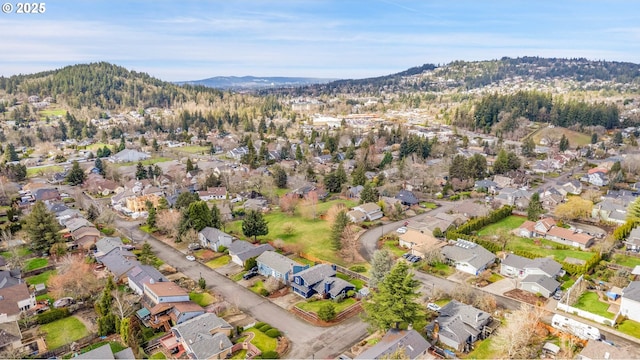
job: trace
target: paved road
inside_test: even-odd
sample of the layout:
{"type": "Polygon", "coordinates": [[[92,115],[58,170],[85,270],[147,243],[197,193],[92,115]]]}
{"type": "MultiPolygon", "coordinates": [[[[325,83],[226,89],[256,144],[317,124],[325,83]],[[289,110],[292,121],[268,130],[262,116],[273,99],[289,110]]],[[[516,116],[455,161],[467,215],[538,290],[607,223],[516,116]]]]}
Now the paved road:
{"type": "Polygon", "coordinates": [[[302,320],[268,300],[237,284],[233,281],[198,262],[187,261],[183,253],[143,232],[138,229],[138,222],[127,221],[120,218],[116,219],[116,227],[137,242],[148,241],[156,255],[165,262],[173,266],[190,278],[197,279],[201,276],[205,279],[208,287],[228,301],[235,304],[244,312],[261,321],[266,322],[281,330],[292,343],[292,348],[286,357],[293,358],[332,358],[343,352],[356,342],[367,336],[367,325],[356,316],[338,325],[328,328],[316,327],[302,320]]]}

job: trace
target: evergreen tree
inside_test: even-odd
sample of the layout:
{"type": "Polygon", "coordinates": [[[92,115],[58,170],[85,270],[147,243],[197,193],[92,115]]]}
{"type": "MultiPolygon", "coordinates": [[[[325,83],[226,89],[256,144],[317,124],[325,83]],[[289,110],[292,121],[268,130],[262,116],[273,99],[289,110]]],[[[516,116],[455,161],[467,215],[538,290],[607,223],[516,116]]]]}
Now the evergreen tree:
{"type": "Polygon", "coordinates": [[[147,171],[144,166],[141,162],[138,162],[137,166],[136,167],[136,177],[138,180],[145,179],[148,177],[147,171]]]}
{"type": "Polygon", "coordinates": [[[156,141],[158,140],[154,138],[152,144],[152,148],[154,152],[155,150],[155,152],[159,151],[160,147],[158,142],[156,141]]]}
{"type": "Polygon", "coordinates": [[[633,201],[633,202],[629,204],[627,211],[627,219],[632,221],[639,222],[640,222],[640,196],[633,201]]]}
{"type": "Polygon", "coordinates": [[[349,224],[350,220],[346,214],[346,211],[342,210],[337,214],[331,229],[331,241],[333,249],[337,250],[341,249],[342,245],[342,237],[344,230],[349,224]]]}
{"type": "Polygon", "coordinates": [[[247,145],[247,154],[243,155],[241,161],[244,164],[249,165],[250,169],[254,169],[257,167],[258,163],[258,157],[256,153],[256,150],[253,144],[253,142],[250,136],[248,137],[246,147],[247,145]]]}
{"type": "Polygon", "coordinates": [[[146,223],[150,229],[151,229],[155,228],[156,224],[157,215],[157,211],[156,209],[150,201],[147,201],[147,208],[148,216],[146,222],[146,223]]]}
{"type": "Polygon", "coordinates": [[[542,202],[540,200],[540,193],[535,192],[531,197],[527,210],[527,216],[528,220],[535,221],[539,220],[540,215],[544,213],[542,202]]]}
{"type": "Polygon", "coordinates": [[[98,218],[100,214],[99,214],[98,210],[94,204],[91,204],[87,210],[87,220],[93,222],[98,218]]]}
{"type": "Polygon", "coordinates": [[[523,156],[527,157],[531,157],[535,156],[535,143],[532,137],[527,137],[523,142],[521,147],[522,153],[523,156]]]}
{"type": "Polygon", "coordinates": [[[613,140],[614,144],[619,145],[621,145],[623,142],[623,137],[621,132],[619,131],[617,131],[614,135],[613,140]]]}
{"type": "Polygon", "coordinates": [[[360,203],[367,203],[372,202],[374,203],[378,201],[379,197],[379,193],[377,189],[370,184],[372,183],[366,183],[363,189],[360,194],[360,203]]]}
{"type": "Polygon", "coordinates": [[[50,251],[51,246],[60,241],[59,231],[59,227],[54,214],[46,209],[46,205],[41,201],[37,201],[32,208],[30,213],[26,218],[24,227],[31,242],[30,246],[32,250],[39,254],[46,253],[50,251]]]}
{"type": "Polygon", "coordinates": [[[273,169],[273,173],[274,181],[276,186],[281,189],[285,189],[287,188],[287,184],[288,178],[286,171],[281,167],[276,165],[273,169]]]}
{"type": "Polygon", "coordinates": [[[145,265],[150,265],[153,261],[154,255],[151,246],[146,240],[142,247],[142,249],[138,258],[141,263],[145,265]]]}
{"type": "Polygon", "coordinates": [[[361,185],[365,185],[365,184],[367,180],[365,173],[365,165],[361,164],[355,168],[351,175],[352,175],[352,185],[354,186],[361,185]]]}
{"type": "Polygon", "coordinates": [[[389,251],[385,249],[381,249],[375,251],[372,258],[370,274],[369,287],[375,289],[379,283],[383,280],[393,267],[394,261],[389,251]]]}
{"type": "Polygon", "coordinates": [[[78,185],[83,183],[86,178],[86,174],[84,172],[80,167],[79,163],[77,161],[73,161],[71,170],[70,170],[65,179],[66,182],[73,186],[78,185]]]}
{"type": "Polygon", "coordinates": [[[562,136],[559,142],[559,149],[562,153],[563,152],[569,149],[569,141],[565,134],[562,134],[562,136]]]}
{"type": "Polygon", "coordinates": [[[117,152],[118,152],[122,151],[126,149],[126,146],[124,137],[123,135],[120,139],[120,142],[117,148],[117,152]]]}
{"type": "Polygon", "coordinates": [[[19,161],[19,156],[16,151],[14,146],[13,143],[9,143],[7,146],[6,153],[7,160],[10,162],[19,161]]]}
{"type": "Polygon", "coordinates": [[[486,158],[482,155],[476,153],[466,161],[466,167],[469,178],[478,179],[483,179],[486,174],[487,165],[486,158]]]}
{"type": "Polygon", "coordinates": [[[466,158],[462,155],[456,155],[452,160],[449,169],[449,177],[452,179],[457,178],[455,179],[466,180],[469,176],[469,172],[467,168],[467,163],[466,158]]]}
{"type": "Polygon", "coordinates": [[[175,208],[180,209],[187,209],[191,203],[195,202],[200,200],[200,199],[197,193],[194,193],[187,191],[179,194],[176,200],[175,204],[175,208]]]}
{"type": "Polygon", "coordinates": [[[295,157],[297,161],[302,161],[304,160],[304,156],[302,151],[302,147],[301,144],[299,144],[296,146],[295,157]]]}
{"type": "Polygon", "coordinates": [[[593,133],[591,136],[591,144],[596,144],[598,141],[598,137],[597,133],[593,133]]]}
{"type": "Polygon", "coordinates": [[[98,168],[98,173],[103,176],[105,175],[105,172],[104,165],[100,157],[99,157],[95,159],[94,165],[97,170],[98,168]]]}
{"type": "Polygon", "coordinates": [[[186,218],[188,219],[189,225],[188,227],[193,229],[199,232],[206,227],[212,226],[212,214],[205,201],[197,201],[190,204],[186,213],[186,218]]]}
{"type": "Polygon", "coordinates": [[[417,301],[420,295],[418,290],[420,286],[420,282],[415,279],[408,266],[405,262],[401,261],[396,264],[382,281],[378,283],[377,289],[373,290],[371,296],[365,300],[363,305],[365,312],[365,320],[375,329],[385,332],[392,328],[397,329],[404,325],[421,322],[425,315],[421,305],[417,301]]]}
{"type": "Polygon", "coordinates": [[[391,152],[387,151],[384,154],[384,156],[379,166],[380,169],[384,169],[386,165],[391,164],[393,160],[393,157],[391,152]]]}
{"type": "Polygon", "coordinates": [[[186,164],[186,172],[190,172],[194,170],[194,166],[192,160],[189,158],[188,157],[186,164]]]}
{"type": "Polygon", "coordinates": [[[248,237],[253,237],[255,243],[257,240],[257,236],[268,235],[268,226],[261,212],[254,210],[249,210],[246,215],[242,223],[242,230],[244,235],[248,237]]]}
{"type": "Polygon", "coordinates": [[[214,228],[222,230],[223,221],[219,208],[214,203],[211,209],[211,218],[212,218],[210,226],[214,228]]]}

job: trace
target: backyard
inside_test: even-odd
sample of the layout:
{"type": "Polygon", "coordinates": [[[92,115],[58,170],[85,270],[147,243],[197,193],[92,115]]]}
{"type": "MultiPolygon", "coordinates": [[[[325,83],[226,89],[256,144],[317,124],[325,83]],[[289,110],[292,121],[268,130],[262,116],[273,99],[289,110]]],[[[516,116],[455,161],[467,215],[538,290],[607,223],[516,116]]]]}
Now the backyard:
{"type": "Polygon", "coordinates": [[[501,229],[509,230],[509,231],[517,228],[523,224],[527,219],[523,217],[511,215],[495,223],[489,225],[485,227],[478,232],[478,235],[481,236],[493,235],[501,229]]]}
{"type": "Polygon", "coordinates": [[[44,267],[48,265],[48,259],[46,258],[35,258],[28,260],[25,264],[22,269],[25,273],[26,272],[44,267]]]}
{"type": "Polygon", "coordinates": [[[640,265],[640,258],[626,255],[619,254],[615,254],[613,257],[611,262],[619,265],[624,266],[631,268],[633,268],[636,266],[640,265]]]}
{"type": "Polygon", "coordinates": [[[89,335],[89,332],[81,321],[77,318],[73,316],[65,318],[40,326],[40,330],[46,334],[45,338],[48,348],[51,350],[80,339],[89,335]]]}
{"type": "Polygon", "coordinates": [[[54,270],[49,270],[37,275],[33,276],[26,279],[26,284],[31,285],[43,284],[47,285],[49,278],[53,275],[55,275],[56,271],[54,270]]]}
{"type": "Polygon", "coordinates": [[[603,302],[599,300],[599,295],[594,292],[585,292],[579,297],[577,301],[573,306],[573,307],[587,311],[597,315],[599,315],[609,319],[614,319],[615,314],[608,312],[609,304],[603,302]]]}
{"type": "MultiPolygon", "coordinates": [[[[316,219],[311,219],[303,216],[297,211],[292,215],[276,210],[270,212],[264,215],[264,219],[268,222],[269,232],[266,236],[269,240],[281,239],[288,244],[300,244],[303,253],[312,254],[321,259],[343,265],[345,265],[343,260],[338,256],[332,248],[329,237],[331,225],[328,221],[320,219],[320,215],[325,213],[334,205],[340,203],[344,204],[346,208],[354,207],[358,202],[347,200],[334,200],[325,202],[318,202],[316,210],[316,219]],[[287,228],[292,224],[292,229],[287,228]]],[[[231,234],[242,237],[242,220],[226,224],[225,229],[231,234]]]]}

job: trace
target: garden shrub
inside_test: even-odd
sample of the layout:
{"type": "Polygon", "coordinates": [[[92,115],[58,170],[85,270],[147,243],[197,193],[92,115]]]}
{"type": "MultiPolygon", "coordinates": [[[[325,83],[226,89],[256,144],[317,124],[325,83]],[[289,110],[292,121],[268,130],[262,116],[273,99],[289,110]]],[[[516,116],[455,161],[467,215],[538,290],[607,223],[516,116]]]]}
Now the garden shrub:
{"type": "Polygon", "coordinates": [[[367,271],[365,266],[363,265],[354,265],[350,267],[349,270],[359,273],[363,273],[367,271]]]}
{"type": "Polygon", "coordinates": [[[50,323],[57,320],[67,317],[70,315],[68,308],[62,308],[60,309],[51,309],[37,316],[36,321],[39,325],[50,323]]]}
{"type": "Polygon", "coordinates": [[[279,354],[275,351],[266,351],[261,354],[261,358],[266,359],[279,359],[279,354]]]}
{"type": "Polygon", "coordinates": [[[266,335],[272,338],[276,338],[280,336],[281,335],[279,331],[279,330],[273,328],[266,331],[265,334],[266,335]]]}

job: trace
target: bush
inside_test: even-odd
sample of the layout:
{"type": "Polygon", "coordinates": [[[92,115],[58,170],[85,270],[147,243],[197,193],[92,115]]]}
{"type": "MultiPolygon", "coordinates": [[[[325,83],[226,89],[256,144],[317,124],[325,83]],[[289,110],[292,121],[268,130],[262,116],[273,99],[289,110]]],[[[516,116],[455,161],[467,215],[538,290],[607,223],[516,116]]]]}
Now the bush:
{"type": "Polygon", "coordinates": [[[57,320],[67,317],[70,315],[68,308],[62,308],[60,309],[51,309],[37,316],[36,321],[39,325],[50,323],[57,320]]]}
{"type": "Polygon", "coordinates": [[[257,327],[257,329],[264,333],[267,333],[265,332],[272,329],[272,327],[270,325],[266,324],[262,325],[261,327],[257,327]]]}
{"type": "Polygon", "coordinates": [[[270,295],[269,291],[266,289],[262,288],[261,290],[260,288],[260,295],[265,296],[265,297],[270,295]]]}
{"type": "Polygon", "coordinates": [[[260,329],[262,326],[267,325],[269,325],[263,322],[259,322],[255,324],[254,327],[255,328],[260,329]]]}
{"type": "Polygon", "coordinates": [[[365,266],[363,265],[354,265],[350,267],[349,270],[359,273],[363,273],[367,271],[365,266]]]}
{"type": "Polygon", "coordinates": [[[223,253],[228,250],[227,247],[223,246],[224,245],[220,245],[218,248],[218,252],[223,253]]]}
{"type": "Polygon", "coordinates": [[[335,306],[331,303],[325,303],[319,309],[317,314],[320,319],[327,322],[332,320],[335,319],[336,314],[335,310],[335,306]]]}
{"type": "Polygon", "coordinates": [[[279,354],[275,351],[266,351],[261,354],[261,358],[266,359],[279,359],[279,354]]]}
{"type": "Polygon", "coordinates": [[[265,334],[266,335],[272,338],[276,338],[280,336],[281,335],[279,331],[279,330],[273,328],[266,331],[265,334]]]}

